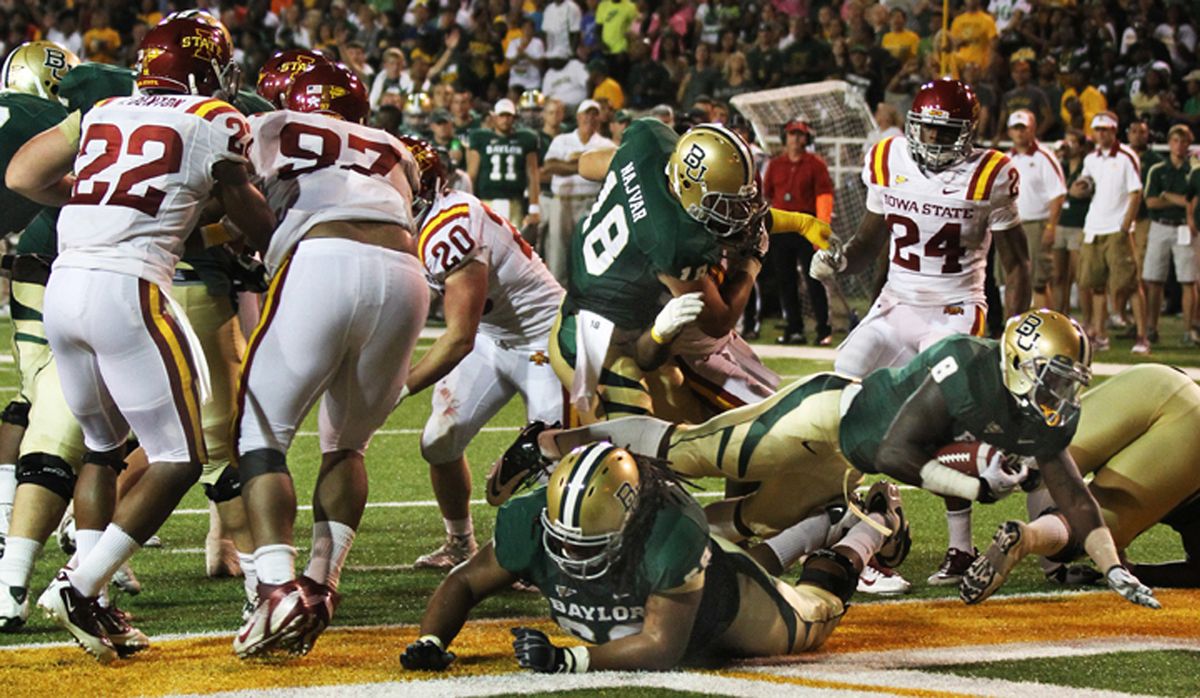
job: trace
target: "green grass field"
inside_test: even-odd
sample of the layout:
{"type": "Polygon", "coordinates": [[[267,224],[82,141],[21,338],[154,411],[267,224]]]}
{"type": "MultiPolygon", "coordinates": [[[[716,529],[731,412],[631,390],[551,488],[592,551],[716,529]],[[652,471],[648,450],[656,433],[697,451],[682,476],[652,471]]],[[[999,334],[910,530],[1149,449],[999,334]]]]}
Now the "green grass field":
{"type": "MultiPolygon", "coordinates": [[[[440,574],[409,569],[414,558],[440,544],[445,534],[429,488],[427,467],[420,457],[417,437],[429,413],[429,398],[424,395],[406,401],[374,440],[367,456],[371,492],[369,505],[342,580],[343,603],[336,623],[345,627],[417,623],[440,574]]],[[[138,626],[152,636],[177,633],[232,632],[238,627],[243,599],[241,579],[209,579],[204,576],[203,543],[208,526],[207,503],[200,489],[193,488],[160,532],[164,548],[142,550],[132,562],[145,588],[136,598],[118,598],[118,603],[136,616],[138,626]]],[[[1011,680],[1023,678],[1066,685],[1099,687],[1168,696],[1190,694],[1178,679],[1179,667],[1191,666],[1191,694],[1200,691],[1195,652],[1095,656],[1070,660],[948,667],[944,670],[963,677],[999,675],[1011,680]]],[[[956,597],[957,589],[931,588],[924,581],[942,559],[946,537],[942,500],[921,491],[904,492],[915,544],[902,572],[914,583],[913,598],[956,597]]],[[[509,444],[523,422],[523,408],[515,402],[504,409],[468,449],[479,498],[488,464],[509,444]]],[[[312,489],[318,460],[314,417],[309,419],[288,456],[302,505],[312,489]]],[[[510,592],[485,602],[474,617],[508,618],[543,614],[543,603],[537,594],[510,592]]],[[[1161,525],[1135,541],[1129,556],[1144,562],[1182,557],[1178,538],[1161,525]]],[[[1024,515],[1023,497],[1015,496],[994,505],[975,508],[975,542],[982,549],[1001,520],[1024,515]]],[[[21,632],[0,635],[0,645],[64,641],[65,635],[35,612],[21,632]]],[[[1007,594],[1050,591],[1032,560],[1018,567],[1003,591],[1007,594]]],[[[65,559],[52,538],[36,568],[31,592],[35,597],[65,559]]],[[[767,362],[787,380],[830,367],[826,362],[780,360],[767,362]]],[[[495,513],[481,501],[472,507],[478,538],[488,539],[495,513]]],[[[311,513],[304,508],[297,519],[298,565],[306,561],[311,513]]],[[[1153,356],[1182,365],[1200,366],[1200,351],[1179,349],[1153,356]]],[[[8,363],[0,368],[0,399],[15,393],[15,369],[8,363]]],[[[1116,348],[1096,358],[1102,361],[1129,361],[1128,342],[1117,342],[1116,348]]],[[[721,483],[702,481],[701,503],[714,495],[721,483]]],[[[1177,320],[1164,323],[1164,338],[1183,334],[1177,320]]],[[[646,695],[683,695],[649,690],[646,695]]]]}

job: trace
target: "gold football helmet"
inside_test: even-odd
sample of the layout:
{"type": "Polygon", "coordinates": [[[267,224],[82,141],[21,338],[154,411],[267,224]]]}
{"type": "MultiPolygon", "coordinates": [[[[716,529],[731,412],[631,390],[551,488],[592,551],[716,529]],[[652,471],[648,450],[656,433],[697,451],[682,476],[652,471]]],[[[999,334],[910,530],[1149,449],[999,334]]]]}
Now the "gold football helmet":
{"type": "Polygon", "coordinates": [[[596,442],[573,450],[561,460],[551,475],[546,494],[547,502],[541,516],[544,549],[564,574],[583,580],[591,580],[602,576],[608,571],[620,548],[623,529],[636,504],[640,486],[640,476],[636,461],[629,452],[608,442],[596,442]]]}
{"type": "Polygon", "coordinates": [[[59,83],[69,70],[80,63],[79,59],[70,51],[50,41],[36,41],[23,43],[10,53],[0,72],[0,81],[4,90],[19,92],[53,100],[58,99],[58,91],[59,83]]]}
{"type": "Polygon", "coordinates": [[[1007,321],[1001,344],[1001,367],[1005,386],[1013,394],[1021,408],[1052,427],[1064,426],[1079,409],[1079,393],[1091,380],[1092,347],[1084,330],[1075,320],[1052,310],[1040,309],[1028,311],[1007,321]]]}
{"type": "Polygon", "coordinates": [[[754,167],[754,161],[749,147],[740,136],[718,124],[702,124],[692,128],[679,139],[666,167],[670,189],[690,217],[705,225],[708,230],[720,238],[739,236],[764,214],[768,207],[760,192],[754,167]]]}
{"type": "Polygon", "coordinates": [[[520,96],[517,107],[520,111],[540,109],[544,106],[546,99],[544,95],[540,90],[534,89],[530,90],[525,90],[520,96]]]}

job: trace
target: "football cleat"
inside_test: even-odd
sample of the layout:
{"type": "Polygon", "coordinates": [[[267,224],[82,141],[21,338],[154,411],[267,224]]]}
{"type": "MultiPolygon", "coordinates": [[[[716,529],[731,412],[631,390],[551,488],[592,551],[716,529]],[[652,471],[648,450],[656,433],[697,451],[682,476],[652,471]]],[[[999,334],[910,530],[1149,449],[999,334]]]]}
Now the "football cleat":
{"type": "Polygon", "coordinates": [[[242,572],[236,549],[230,539],[213,536],[207,536],[205,542],[205,559],[206,575],[211,578],[221,578],[241,576],[242,572]]]}
{"type": "Polygon", "coordinates": [[[859,576],[857,587],[857,592],[884,596],[905,594],[911,590],[911,583],[898,573],[889,568],[871,562],[865,565],[859,576]]]}
{"type": "Polygon", "coordinates": [[[150,644],[148,637],[141,631],[129,624],[130,616],[113,605],[106,607],[96,604],[96,617],[120,658],[125,658],[149,648],[150,644]]]}
{"type": "Polygon", "coordinates": [[[1021,545],[1025,524],[1019,521],[1011,520],[1002,524],[993,537],[993,542],[983,554],[978,556],[963,575],[959,585],[960,598],[967,604],[977,604],[992,595],[1003,583],[1011,571],[1024,555],[1021,545]]]}
{"type": "Polygon", "coordinates": [[[487,477],[485,493],[487,501],[491,506],[499,506],[505,502],[524,484],[550,471],[551,464],[542,454],[538,442],[538,437],[546,428],[557,428],[559,424],[548,425],[540,421],[533,421],[522,429],[515,441],[492,467],[487,477]]]}
{"type": "Polygon", "coordinates": [[[141,593],[142,589],[142,585],[134,573],[128,562],[126,562],[114,573],[111,582],[115,586],[121,591],[131,596],[141,593]]]}
{"type": "Polygon", "coordinates": [[[970,552],[954,548],[948,548],[942,563],[937,571],[928,577],[927,583],[932,586],[946,586],[957,585],[966,571],[978,556],[978,552],[975,548],[970,552]]]}
{"type": "Polygon", "coordinates": [[[883,567],[892,568],[899,566],[907,556],[912,544],[910,528],[903,510],[899,489],[892,483],[881,480],[873,484],[865,498],[866,512],[882,515],[892,532],[884,540],[874,559],[883,567]]]}
{"type": "Polygon", "coordinates": [[[239,630],[233,641],[233,650],[238,657],[243,659],[268,653],[282,643],[293,643],[306,632],[310,619],[309,610],[305,602],[305,594],[298,581],[294,580],[276,585],[261,583],[257,586],[259,601],[250,617],[239,630]]]}
{"type": "Polygon", "coordinates": [[[244,601],[241,613],[241,620],[243,624],[251,618],[258,603],[258,599],[257,595],[252,599],[248,599],[244,601]]]}
{"type": "Polygon", "coordinates": [[[59,546],[66,555],[71,556],[76,552],[75,534],[75,522],[73,514],[73,504],[65,512],[56,531],[56,536],[59,546]]]}
{"type": "Polygon", "coordinates": [[[144,548],[162,548],[163,544],[161,538],[156,534],[149,537],[142,546],[144,548]]]}
{"type": "Polygon", "coordinates": [[[310,612],[308,628],[296,641],[282,641],[279,645],[294,655],[305,655],[310,652],[319,636],[330,624],[341,598],[341,594],[324,584],[320,583],[306,576],[301,576],[298,581],[304,593],[304,601],[310,612]]]}
{"type": "Polygon", "coordinates": [[[94,656],[100,663],[109,664],[119,656],[98,618],[98,605],[95,598],[84,597],[72,586],[67,576],[66,570],[61,570],[39,598],[37,604],[44,611],[46,615],[66,629],[83,649],[94,656]]]}
{"type": "Polygon", "coordinates": [[[414,562],[413,567],[417,569],[434,569],[449,570],[470,558],[477,551],[477,544],[473,535],[461,536],[451,536],[438,548],[421,556],[414,562]]]}
{"type": "Polygon", "coordinates": [[[28,590],[23,587],[0,585],[0,632],[12,632],[23,626],[28,617],[29,609],[28,590]]]}

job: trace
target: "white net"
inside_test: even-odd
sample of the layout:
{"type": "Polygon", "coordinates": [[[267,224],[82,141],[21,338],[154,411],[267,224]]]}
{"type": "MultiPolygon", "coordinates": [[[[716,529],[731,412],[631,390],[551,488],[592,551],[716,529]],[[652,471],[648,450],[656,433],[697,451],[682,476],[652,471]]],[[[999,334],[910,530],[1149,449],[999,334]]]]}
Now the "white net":
{"type": "MultiPolygon", "coordinates": [[[[814,143],[809,148],[822,156],[827,164],[835,187],[835,204],[832,224],[836,238],[844,241],[853,235],[865,213],[865,187],[860,178],[865,148],[877,130],[871,111],[859,93],[844,81],[824,81],[738,95],[730,103],[751,123],[760,146],[772,154],[782,148],[781,129],[788,121],[798,117],[806,121],[815,134],[814,143]]],[[[874,268],[856,277],[843,280],[842,286],[847,296],[858,299],[869,299],[873,294],[874,268]]]]}

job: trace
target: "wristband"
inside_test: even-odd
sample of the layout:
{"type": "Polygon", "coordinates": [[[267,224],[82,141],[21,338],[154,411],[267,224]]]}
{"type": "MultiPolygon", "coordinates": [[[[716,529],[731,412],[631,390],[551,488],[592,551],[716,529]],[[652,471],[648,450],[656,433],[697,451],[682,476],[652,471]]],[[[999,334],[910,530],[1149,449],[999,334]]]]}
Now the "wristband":
{"type": "Polygon", "coordinates": [[[963,473],[941,464],[936,458],[929,461],[921,467],[919,474],[922,488],[939,495],[956,497],[972,501],[978,499],[981,489],[982,482],[980,478],[963,473]]]}
{"type": "Polygon", "coordinates": [[[567,662],[568,664],[567,673],[586,673],[590,665],[590,654],[588,648],[584,646],[565,648],[565,656],[569,658],[567,662]]]}
{"type": "Polygon", "coordinates": [[[650,334],[652,341],[659,345],[664,345],[669,344],[670,340],[663,338],[657,331],[656,327],[651,327],[650,334]]]}
{"type": "Polygon", "coordinates": [[[423,642],[429,642],[437,646],[439,650],[445,651],[445,646],[441,639],[435,635],[431,634],[427,634],[419,637],[417,641],[418,643],[423,642]]]}
{"type": "Polygon", "coordinates": [[[540,205],[531,203],[528,207],[528,214],[540,214],[540,205]]]}

